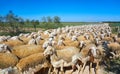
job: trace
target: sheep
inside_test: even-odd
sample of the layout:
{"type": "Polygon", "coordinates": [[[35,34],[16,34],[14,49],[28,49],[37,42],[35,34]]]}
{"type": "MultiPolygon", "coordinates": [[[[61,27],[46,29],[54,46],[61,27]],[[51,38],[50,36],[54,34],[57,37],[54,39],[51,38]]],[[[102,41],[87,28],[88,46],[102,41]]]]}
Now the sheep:
{"type": "Polygon", "coordinates": [[[31,71],[33,71],[34,73],[40,70],[41,68],[46,67],[51,68],[51,64],[50,66],[49,62],[43,54],[44,53],[37,53],[32,55],[31,55],[27,57],[20,59],[21,60],[17,63],[16,67],[17,67],[19,71],[23,72],[28,71],[30,71],[30,69],[30,68],[34,69],[32,70],[31,71]],[[31,61],[31,59],[32,59],[32,60],[31,61]]]}
{"type": "Polygon", "coordinates": [[[19,36],[14,36],[9,39],[10,40],[18,40],[22,42],[23,42],[22,38],[21,40],[19,36]]]}
{"type": "Polygon", "coordinates": [[[15,66],[13,69],[10,65],[10,67],[2,69],[1,71],[0,69],[0,74],[21,74],[20,70],[19,72],[18,70],[15,66]]]}
{"type": "Polygon", "coordinates": [[[56,48],[54,49],[60,50],[66,47],[66,44],[64,43],[64,39],[60,39],[60,41],[59,39],[56,45],[54,45],[52,46],[56,48]]]}
{"type": "Polygon", "coordinates": [[[103,41],[113,42],[113,38],[109,37],[104,37],[103,41]]]}
{"type": "Polygon", "coordinates": [[[64,41],[65,46],[69,46],[78,47],[79,42],[77,41],[72,41],[72,40],[68,38],[67,40],[67,37],[64,41]]]}
{"type": "Polygon", "coordinates": [[[72,39],[70,40],[74,41],[78,41],[77,36],[72,36],[72,39]]]}
{"type": "Polygon", "coordinates": [[[63,44],[63,39],[58,40],[57,46],[58,44],[58,46],[63,45],[65,46],[64,42],[63,44]]]}
{"type": "Polygon", "coordinates": [[[90,44],[92,44],[94,43],[90,40],[83,40],[85,41],[81,40],[80,41],[78,45],[78,48],[80,48],[80,51],[85,47],[90,44]]]}
{"type": "MultiPolygon", "coordinates": [[[[97,55],[98,53],[97,49],[102,50],[101,48],[101,46],[99,46],[99,42],[100,41],[96,40],[97,46],[93,45],[94,46],[89,46],[89,45],[94,43],[93,38],[99,37],[103,40],[102,41],[106,40],[110,42],[113,42],[112,36],[110,32],[112,32],[111,31],[108,25],[102,24],[96,24],[94,25],[89,25],[79,26],[65,27],[57,29],[53,29],[42,32],[34,32],[30,34],[22,34],[18,36],[9,38],[6,39],[8,40],[1,42],[6,44],[11,47],[13,48],[12,53],[18,56],[18,57],[23,59],[28,57],[32,55],[37,53],[42,52],[47,48],[47,49],[49,48],[50,49],[49,45],[50,45],[56,49],[55,51],[59,51],[57,50],[59,49],[63,50],[67,48],[72,47],[72,46],[80,48],[78,52],[81,52],[83,55],[84,53],[85,58],[82,56],[76,53],[77,54],[73,57],[72,55],[70,58],[67,58],[74,61],[74,58],[79,56],[79,60],[76,61],[81,61],[82,65],[86,64],[82,61],[87,61],[92,60],[91,62],[95,62],[96,58],[99,58],[94,54],[96,53],[89,55],[91,54],[86,54],[91,52],[92,53],[96,51],[97,55]],[[63,42],[62,40],[63,38],[65,46],[58,48],[56,47],[60,46],[56,44],[58,42],[60,44],[63,42]],[[34,37],[33,45],[22,45],[25,44],[29,44],[29,42],[32,37],[34,37]],[[47,40],[45,42],[44,39],[41,43],[41,37],[42,37],[47,40]],[[84,42],[84,43],[80,43],[79,41],[85,41],[84,42]],[[94,60],[93,61],[92,59],[92,55],[93,57],[94,60]],[[108,38],[107,36],[104,36],[108,34],[108,38]],[[93,37],[92,35],[93,32],[93,37]],[[75,40],[79,40],[77,41],[75,40]],[[83,44],[85,43],[85,45],[83,44]],[[102,35],[103,34],[105,35],[102,35]],[[47,38],[49,39],[46,39],[47,38]],[[34,45],[35,44],[37,45],[34,45]],[[21,46],[18,46],[19,45],[21,46]],[[79,47],[78,46],[79,44],[79,47]],[[91,48],[92,47],[94,48],[91,48]],[[81,48],[81,51],[80,50],[81,48]]],[[[67,59],[66,61],[66,57],[64,58],[60,58],[61,59],[54,62],[53,63],[54,67],[59,67],[67,65],[71,65],[71,61],[69,64],[68,61],[67,59]]],[[[115,42],[117,42],[118,38],[117,38],[115,42]]],[[[59,58],[60,57],[58,55],[57,58],[59,58]]],[[[104,53],[107,55],[109,54],[104,53]]],[[[66,51],[67,52],[70,50],[66,51]]],[[[112,51],[114,51],[113,49],[112,51]]],[[[63,55],[65,55],[64,53],[63,55]]]]}
{"type": "Polygon", "coordinates": [[[86,39],[86,40],[90,39],[90,38],[89,34],[85,33],[87,34],[84,34],[84,36],[86,39]]]}
{"type": "Polygon", "coordinates": [[[120,38],[117,38],[116,43],[117,41],[120,45],[120,38]]]}
{"type": "Polygon", "coordinates": [[[95,45],[98,46],[100,42],[100,40],[97,36],[94,40],[95,41],[95,45]]]}
{"type": "Polygon", "coordinates": [[[117,55],[119,54],[120,50],[120,45],[116,42],[108,44],[108,48],[112,50],[110,51],[113,52],[117,55]]]}
{"type": "Polygon", "coordinates": [[[0,68],[3,68],[1,69],[6,68],[11,66],[12,67],[13,67],[18,63],[19,59],[17,58],[18,57],[13,54],[9,53],[0,53],[0,68]]]}
{"type": "Polygon", "coordinates": [[[103,41],[102,44],[102,46],[104,50],[105,55],[104,53],[104,58],[110,59],[110,58],[115,56],[115,53],[111,51],[110,47],[107,45],[111,44],[107,41],[103,41]]]}
{"type": "Polygon", "coordinates": [[[82,55],[80,53],[76,54],[72,57],[72,68],[74,69],[71,71],[74,72],[76,69],[78,69],[78,74],[79,74],[80,70],[81,70],[81,68],[82,68],[82,73],[84,69],[84,67],[86,64],[86,62],[90,60],[90,56],[87,56],[87,57],[82,57],[82,55]],[[82,67],[83,67],[83,68],[82,67]]]}
{"type": "Polygon", "coordinates": [[[21,46],[17,46],[13,47],[12,53],[16,55],[20,58],[23,58],[35,53],[43,52],[44,50],[41,45],[19,45],[21,46]]]}
{"type": "Polygon", "coordinates": [[[17,45],[23,45],[24,43],[24,41],[17,36],[15,36],[10,38],[6,41],[8,42],[3,42],[3,44],[7,44],[8,46],[13,47],[17,45]]]}
{"type": "Polygon", "coordinates": [[[49,30],[45,30],[47,31],[44,31],[44,35],[49,35],[51,32],[49,30]]]}
{"type": "Polygon", "coordinates": [[[103,32],[102,34],[100,34],[101,41],[103,38],[104,40],[105,35],[103,32]]]}
{"type": "Polygon", "coordinates": [[[96,69],[100,68],[99,67],[99,64],[102,60],[104,56],[104,50],[102,46],[100,45],[95,48],[92,47],[91,50],[92,55],[94,58],[92,62],[95,63],[96,63],[96,69]]]}
{"type": "Polygon", "coordinates": [[[86,43],[84,41],[80,41],[78,45],[78,48],[80,48],[80,52],[81,50],[85,45],[86,47],[86,43]]]}
{"type": "Polygon", "coordinates": [[[9,53],[11,52],[11,49],[8,45],[4,44],[0,44],[0,54],[1,52],[4,53],[6,52],[9,53]]]}
{"type": "Polygon", "coordinates": [[[36,44],[39,45],[40,45],[41,40],[42,40],[44,39],[40,36],[39,36],[34,40],[36,40],[36,44]]]}
{"type": "Polygon", "coordinates": [[[82,41],[86,40],[84,36],[82,35],[78,37],[79,42],[81,40],[84,40],[82,41]]]}
{"type": "Polygon", "coordinates": [[[46,40],[43,44],[42,47],[44,49],[46,49],[48,47],[49,43],[50,42],[46,40]]]}
{"type": "MultiPolygon", "coordinates": [[[[81,63],[79,64],[83,65],[82,72],[84,70],[85,66],[88,61],[93,62],[94,62],[94,58],[95,58],[97,54],[96,55],[96,50],[97,50],[95,45],[94,44],[90,44],[88,45],[82,49],[80,53],[76,54],[72,57],[72,60],[74,65],[73,66],[77,65],[77,62],[80,61],[81,63]]],[[[80,70],[79,67],[78,69],[80,70]]],[[[79,72],[79,71],[78,70],[78,72],[79,72]]]]}
{"type": "Polygon", "coordinates": [[[6,42],[10,37],[11,36],[0,36],[0,43],[6,42]]]}
{"type": "Polygon", "coordinates": [[[60,66],[61,70],[62,71],[63,71],[63,67],[67,66],[65,67],[70,66],[71,66],[72,57],[71,59],[71,57],[76,54],[79,53],[79,49],[75,47],[67,47],[61,50],[55,50],[54,47],[48,46],[45,50],[43,54],[45,55],[43,56],[46,56],[50,55],[51,63],[54,68],[55,71],[57,67],[58,69],[60,66]],[[69,51],[69,52],[68,53],[68,51],[69,51]]]}
{"type": "Polygon", "coordinates": [[[36,41],[33,37],[33,39],[29,40],[28,45],[35,45],[33,44],[37,45],[36,41]]]}
{"type": "MultiPolygon", "coordinates": [[[[32,37],[31,41],[30,39],[28,43],[30,45],[35,44],[36,45],[40,45],[40,41],[43,40],[42,36],[40,35],[35,37],[32,37]]],[[[43,43],[43,42],[42,41],[42,43],[43,43]]]]}
{"type": "Polygon", "coordinates": [[[116,42],[120,44],[120,38],[116,35],[114,35],[113,38],[114,42],[116,42]]]}

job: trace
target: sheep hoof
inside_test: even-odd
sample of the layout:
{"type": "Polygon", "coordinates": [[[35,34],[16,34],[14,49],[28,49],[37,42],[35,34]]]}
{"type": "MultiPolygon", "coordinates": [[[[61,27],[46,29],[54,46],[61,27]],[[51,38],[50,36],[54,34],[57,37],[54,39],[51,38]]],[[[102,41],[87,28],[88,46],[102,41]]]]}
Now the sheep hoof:
{"type": "Polygon", "coordinates": [[[51,72],[51,74],[57,74],[55,72],[51,72]]]}
{"type": "Polygon", "coordinates": [[[51,74],[57,74],[57,72],[51,72],[51,74]]]}
{"type": "Polygon", "coordinates": [[[64,71],[61,71],[60,74],[64,74],[64,71]]]}

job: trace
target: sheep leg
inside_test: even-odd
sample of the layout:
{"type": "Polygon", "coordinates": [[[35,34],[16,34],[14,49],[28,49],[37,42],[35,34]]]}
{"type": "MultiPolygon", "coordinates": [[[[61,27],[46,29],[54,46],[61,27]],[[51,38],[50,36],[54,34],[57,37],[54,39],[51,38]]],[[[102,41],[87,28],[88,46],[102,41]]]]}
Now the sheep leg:
{"type": "Polygon", "coordinates": [[[79,74],[80,70],[82,66],[83,65],[78,66],[80,65],[77,65],[78,70],[78,74],[79,74]]]}
{"type": "Polygon", "coordinates": [[[60,70],[61,70],[61,74],[64,74],[63,70],[64,62],[62,62],[60,70]]]}
{"type": "Polygon", "coordinates": [[[57,74],[57,70],[54,66],[54,69],[52,73],[53,74],[57,74]]]}
{"type": "Polygon", "coordinates": [[[72,64],[72,70],[70,74],[72,74],[74,72],[76,64],[72,64]]]}
{"type": "Polygon", "coordinates": [[[48,74],[52,74],[51,73],[52,68],[50,67],[48,71],[48,74]]]}
{"type": "Polygon", "coordinates": [[[85,67],[86,63],[86,61],[83,65],[83,68],[81,70],[83,71],[85,67]]]}
{"type": "Polygon", "coordinates": [[[92,62],[90,62],[90,68],[92,68],[92,62]]]}
{"type": "Polygon", "coordinates": [[[99,67],[99,60],[96,64],[96,71],[99,67]]]}

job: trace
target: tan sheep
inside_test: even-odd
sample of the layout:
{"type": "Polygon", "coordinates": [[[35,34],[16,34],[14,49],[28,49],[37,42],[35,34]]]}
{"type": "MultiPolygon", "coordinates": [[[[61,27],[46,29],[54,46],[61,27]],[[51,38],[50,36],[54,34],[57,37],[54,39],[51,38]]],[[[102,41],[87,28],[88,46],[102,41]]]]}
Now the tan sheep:
{"type": "Polygon", "coordinates": [[[78,41],[66,40],[64,42],[66,46],[69,46],[78,47],[79,42],[78,41]]]}
{"type": "Polygon", "coordinates": [[[20,45],[22,46],[17,46],[13,47],[12,53],[16,55],[20,58],[23,58],[35,53],[43,52],[44,50],[41,45],[20,45]]]}
{"type": "Polygon", "coordinates": [[[120,45],[120,38],[117,38],[116,43],[117,41],[120,45]]]}
{"type": "Polygon", "coordinates": [[[113,39],[110,37],[106,37],[103,39],[104,41],[113,42],[113,39]]]}
{"type": "Polygon", "coordinates": [[[84,40],[82,41],[86,40],[84,36],[79,36],[78,39],[79,41],[84,40]]]}
{"type": "Polygon", "coordinates": [[[65,48],[61,50],[57,50],[50,46],[48,46],[44,52],[44,56],[50,56],[51,63],[54,68],[54,72],[56,73],[56,68],[61,68],[61,71],[63,71],[63,67],[68,67],[72,65],[71,63],[72,59],[72,56],[78,53],[79,53],[79,49],[75,47],[70,46],[65,48]],[[69,52],[68,53],[68,51],[69,51],[69,52]]]}
{"type": "Polygon", "coordinates": [[[24,42],[24,44],[27,44],[31,38],[27,37],[23,37],[25,36],[21,37],[20,37],[24,42]]]}
{"type": "Polygon", "coordinates": [[[25,43],[20,41],[20,40],[10,40],[6,42],[3,42],[3,43],[8,45],[8,46],[12,47],[20,45],[23,45],[25,43]]]}
{"type": "MultiPolygon", "coordinates": [[[[47,63],[46,57],[43,57],[45,56],[41,53],[37,53],[35,54],[34,54],[24,58],[22,58],[16,66],[20,71],[24,71],[30,69],[28,68],[33,68],[38,65],[40,65],[41,68],[42,66],[46,61],[47,63]]],[[[39,67],[39,69],[40,69],[40,68],[39,67]]]]}
{"type": "Polygon", "coordinates": [[[14,55],[10,53],[0,53],[0,68],[6,68],[11,66],[14,67],[18,62],[18,58],[14,55]]]}
{"type": "Polygon", "coordinates": [[[110,51],[117,53],[115,54],[119,54],[120,50],[120,45],[116,42],[108,44],[108,48],[112,50],[110,51]]]}

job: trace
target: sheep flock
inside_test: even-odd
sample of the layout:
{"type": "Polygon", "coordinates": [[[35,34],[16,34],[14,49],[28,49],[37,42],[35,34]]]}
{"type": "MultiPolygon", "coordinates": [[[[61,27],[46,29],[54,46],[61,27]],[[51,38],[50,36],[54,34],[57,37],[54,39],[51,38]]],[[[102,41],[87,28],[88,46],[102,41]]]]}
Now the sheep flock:
{"type": "Polygon", "coordinates": [[[43,30],[39,30],[38,32],[26,33],[27,34],[22,33],[17,36],[0,36],[0,74],[105,74],[104,71],[99,71],[104,67],[108,67],[109,69],[109,65],[106,64],[112,59],[118,58],[120,55],[120,38],[117,34],[113,34],[112,32],[112,28],[110,27],[108,23],[102,23],[100,24],[93,24],[77,26],[68,26],[60,28],[55,29],[43,30]]]}

